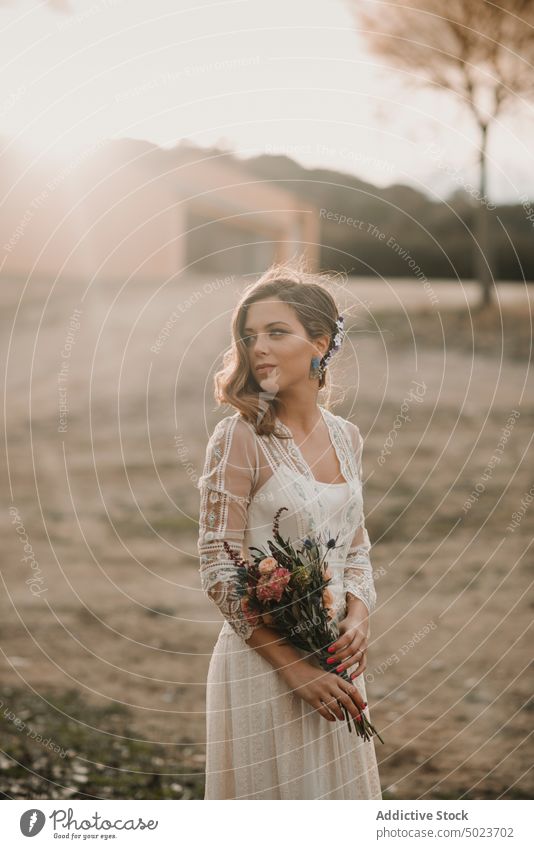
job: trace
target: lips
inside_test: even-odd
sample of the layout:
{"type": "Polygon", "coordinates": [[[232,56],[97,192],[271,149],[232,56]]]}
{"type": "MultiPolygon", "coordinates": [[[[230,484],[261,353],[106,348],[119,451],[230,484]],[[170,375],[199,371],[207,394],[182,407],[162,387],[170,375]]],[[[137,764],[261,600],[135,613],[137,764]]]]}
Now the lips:
{"type": "Polygon", "coordinates": [[[257,372],[262,372],[265,370],[275,368],[277,367],[272,364],[270,364],[264,363],[257,366],[256,369],[257,372]]]}

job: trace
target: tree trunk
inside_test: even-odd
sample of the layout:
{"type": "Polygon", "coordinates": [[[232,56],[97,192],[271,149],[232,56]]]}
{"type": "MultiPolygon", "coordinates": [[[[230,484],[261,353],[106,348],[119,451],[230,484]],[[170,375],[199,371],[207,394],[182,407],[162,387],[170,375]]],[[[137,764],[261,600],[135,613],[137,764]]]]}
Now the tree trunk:
{"type": "Polygon", "coordinates": [[[477,242],[475,246],[475,274],[481,288],[481,295],[480,308],[488,307],[493,302],[494,286],[494,270],[493,247],[491,236],[491,214],[487,207],[488,202],[487,193],[487,148],[488,124],[480,125],[481,133],[481,141],[479,161],[479,193],[478,206],[476,211],[475,234],[477,242]]]}

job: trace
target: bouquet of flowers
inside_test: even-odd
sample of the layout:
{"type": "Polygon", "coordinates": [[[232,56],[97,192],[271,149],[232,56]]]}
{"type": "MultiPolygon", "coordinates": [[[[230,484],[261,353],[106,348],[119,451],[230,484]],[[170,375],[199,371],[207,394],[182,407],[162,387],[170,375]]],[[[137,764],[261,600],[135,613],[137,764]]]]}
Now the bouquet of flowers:
{"type": "MultiPolygon", "coordinates": [[[[266,625],[273,627],[297,647],[315,655],[323,669],[328,672],[334,672],[327,662],[329,655],[326,648],[340,635],[332,606],[333,597],[328,585],[332,578],[325,561],[328,551],[336,547],[337,537],[324,543],[315,538],[305,538],[301,548],[295,548],[289,539],[284,540],[279,533],[279,516],[288,507],[282,507],[276,512],[273,523],[273,539],[267,541],[268,553],[250,545],[249,549],[252,553],[252,564],[239,557],[225,540],[225,548],[237,568],[242,610],[249,621],[254,624],[262,622],[266,625]]],[[[345,715],[348,728],[352,734],[351,719],[358,735],[368,742],[375,733],[383,744],[381,736],[361,710],[361,719],[355,720],[343,704],[337,701],[345,715]]],[[[347,682],[351,681],[346,669],[339,673],[347,682]]]]}

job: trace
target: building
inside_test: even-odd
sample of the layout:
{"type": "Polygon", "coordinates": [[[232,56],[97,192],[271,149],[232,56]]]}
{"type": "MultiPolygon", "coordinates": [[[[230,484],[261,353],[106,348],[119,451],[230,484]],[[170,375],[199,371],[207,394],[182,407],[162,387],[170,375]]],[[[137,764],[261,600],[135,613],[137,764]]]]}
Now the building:
{"type": "Polygon", "coordinates": [[[147,142],[128,139],[108,142],[65,162],[42,159],[35,165],[12,153],[12,168],[4,168],[1,178],[3,203],[3,277],[29,277],[122,280],[133,278],[158,284],[186,272],[252,274],[262,271],[272,260],[283,261],[301,253],[307,256],[311,270],[318,267],[320,224],[318,210],[278,183],[261,180],[247,172],[246,165],[225,151],[207,150],[181,144],[172,149],[161,149],[147,142]]]}

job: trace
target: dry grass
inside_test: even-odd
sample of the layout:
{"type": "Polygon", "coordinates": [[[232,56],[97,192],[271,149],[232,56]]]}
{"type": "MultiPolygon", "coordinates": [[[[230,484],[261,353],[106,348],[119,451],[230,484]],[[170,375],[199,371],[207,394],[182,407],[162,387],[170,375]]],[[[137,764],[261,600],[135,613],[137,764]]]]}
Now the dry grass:
{"type": "MultiPolygon", "coordinates": [[[[64,760],[43,752],[42,744],[23,740],[5,716],[2,728],[4,756],[21,762],[2,771],[3,793],[16,798],[89,795],[94,797],[169,798],[202,795],[201,775],[185,782],[167,773],[198,772],[204,752],[205,677],[220,620],[200,590],[196,552],[198,493],[195,487],[208,434],[219,415],[212,400],[210,374],[226,344],[230,314],[243,280],[206,294],[204,278],[191,278],[153,293],[140,286],[94,288],[83,302],[81,289],[59,285],[42,316],[47,289],[25,300],[13,327],[15,298],[9,290],[2,313],[4,348],[14,327],[7,378],[7,437],[9,484],[48,591],[35,599],[25,582],[31,573],[7,513],[2,562],[5,591],[2,604],[3,700],[15,713],[22,711],[72,754],[64,760]],[[58,373],[71,310],[82,308],[81,326],[70,361],[67,432],[58,434],[58,373]],[[194,296],[198,299],[185,310],[159,354],[149,351],[172,311],[194,296]],[[88,761],[87,781],[75,781],[75,764],[88,761]],[[58,719],[58,704],[70,718],[58,719]],[[82,721],[98,730],[79,729],[82,721]]],[[[409,318],[376,303],[374,328],[365,320],[365,332],[351,335],[336,376],[343,400],[334,410],[357,421],[365,437],[366,506],[379,601],[374,615],[367,684],[372,715],[388,743],[377,748],[385,798],[526,798],[533,792],[528,741],[533,708],[528,681],[532,603],[528,603],[534,511],[530,506],[513,534],[505,530],[531,483],[531,443],[534,421],[532,376],[528,369],[529,319],[524,310],[505,313],[504,345],[496,314],[473,316],[477,356],[472,356],[469,316],[454,310],[431,316],[414,308],[409,318]],[[521,413],[483,491],[467,512],[462,508],[495,451],[513,409],[521,413]],[[409,420],[394,428],[415,379],[426,386],[422,400],[408,402],[409,420]],[[411,645],[415,633],[433,621],[436,625],[411,645]],[[383,454],[389,432],[396,434],[389,454],[383,454]]]]}

